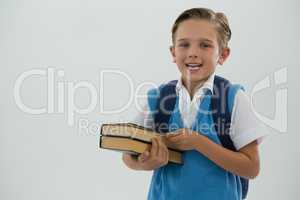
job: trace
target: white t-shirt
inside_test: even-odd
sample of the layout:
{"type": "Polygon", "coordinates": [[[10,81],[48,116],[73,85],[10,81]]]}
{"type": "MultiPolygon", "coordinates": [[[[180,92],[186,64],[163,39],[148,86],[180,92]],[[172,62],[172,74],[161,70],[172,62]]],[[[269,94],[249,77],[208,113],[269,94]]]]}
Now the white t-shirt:
{"type": "MultiPolygon", "coordinates": [[[[257,140],[259,144],[267,133],[265,129],[255,116],[253,111],[252,111],[250,102],[248,97],[244,91],[238,90],[235,97],[234,102],[231,119],[230,134],[231,139],[236,149],[238,150],[250,143],[257,140]]],[[[214,74],[209,77],[209,78],[195,93],[192,100],[186,88],[182,83],[181,78],[177,83],[176,88],[176,92],[179,97],[179,110],[185,127],[190,128],[195,120],[205,89],[213,90],[214,74]]],[[[148,101],[145,101],[141,112],[140,110],[134,120],[134,123],[150,128],[154,128],[154,120],[149,108],[148,101]]]]}

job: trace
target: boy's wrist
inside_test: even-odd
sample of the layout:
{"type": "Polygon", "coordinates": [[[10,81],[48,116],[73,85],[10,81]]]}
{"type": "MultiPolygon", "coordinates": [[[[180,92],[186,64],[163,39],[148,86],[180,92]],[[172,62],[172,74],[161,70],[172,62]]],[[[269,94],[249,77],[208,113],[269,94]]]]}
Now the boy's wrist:
{"type": "Polygon", "coordinates": [[[200,147],[203,140],[204,137],[206,137],[198,133],[195,133],[195,134],[192,145],[194,150],[199,150],[199,145],[200,147]]]}

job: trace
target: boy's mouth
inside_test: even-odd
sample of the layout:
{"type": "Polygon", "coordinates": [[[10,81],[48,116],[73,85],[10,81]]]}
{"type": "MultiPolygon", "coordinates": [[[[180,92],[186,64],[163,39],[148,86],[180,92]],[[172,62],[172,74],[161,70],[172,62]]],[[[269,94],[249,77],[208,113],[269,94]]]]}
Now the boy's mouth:
{"type": "Polygon", "coordinates": [[[192,63],[187,63],[189,64],[185,64],[189,71],[193,72],[199,70],[202,66],[202,64],[192,63]]]}

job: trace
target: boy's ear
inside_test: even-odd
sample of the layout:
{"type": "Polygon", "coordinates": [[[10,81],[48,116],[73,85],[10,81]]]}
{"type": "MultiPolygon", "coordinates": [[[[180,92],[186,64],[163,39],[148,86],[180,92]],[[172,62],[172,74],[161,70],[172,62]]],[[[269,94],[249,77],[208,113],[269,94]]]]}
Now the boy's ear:
{"type": "Polygon", "coordinates": [[[174,63],[176,62],[175,57],[175,49],[173,45],[169,47],[170,52],[172,56],[172,59],[174,63]]]}
{"type": "Polygon", "coordinates": [[[226,47],[225,49],[224,47],[220,55],[218,62],[220,65],[224,65],[223,64],[229,56],[230,54],[230,48],[226,47]]]}

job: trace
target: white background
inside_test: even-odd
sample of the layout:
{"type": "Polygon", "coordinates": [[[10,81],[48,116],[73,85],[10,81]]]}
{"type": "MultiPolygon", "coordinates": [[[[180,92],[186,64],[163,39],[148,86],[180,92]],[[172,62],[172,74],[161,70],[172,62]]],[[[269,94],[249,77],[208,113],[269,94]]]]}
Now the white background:
{"type": "MultiPolygon", "coordinates": [[[[155,1],[78,0],[71,1],[63,0],[1,0],[0,5],[0,64],[1,68],[0,95],[0,199],[7,200],[73,199],[146,199],[151,172],[136,172],[128,169],[121,163],[121,154],[98,149],[99,132],[94,130],[105,122],[127,121],[134,116],[136,109],[134,102],[130,102],[128,109],[116,114],[104,114],[99,108],[114,109],[124,106],[132,95],[127,80],[120,76],[106,76],[102,81],[99,74],[104,70],[119,70],[126,73],[133,82],[134,90],[143,82],[150,81],[158,84],[169,80],[178,78],[179,74],[171,59],[168,49],[171,41],[170,29],[175,19],[183,10],[193,7],[206,7],[225,12],[229,19],[233,33],[230,45],[232,52],[230,59],[217,72],[235,82],[242,83],[249,92],[256,83],[283,67],[288,67],[288,83],[282,86],[288,88],[288,129],[286,133],[280,133],[273,129],[269,130],[271,134],[261,145],[261,174],[251,182],[248,200],[265,199],[296,199],[300,196],[299,187],[299,145],[300,139],[297,125],[299,106],[299,85],[297,81],[299,70],[299,2],[295,0],[241,1],[228,0],[224,1],[155,1]],[[24,112],[17,105],[14,98],[14,88],[16,80],[23,72],[33,69],[47,70],[50,66],[55,71],[54,96],[54,112],[35,115],[24,112]],[[86,81],[94,85],[97,90],[97,107],[87,114],[75,114],[73,126],[68,125],[68,105],[67,84],[86,81]],[[57,87],[59,82],[65,85],[64,113],[57,113],[58,100],[57,87]],[[88,120],[90,131],[78,128],[80,119],[88,120]],[[58,70],[64,70],[64,77],[57,76],[58,70]],[[102,97],[105,102],[99,102],[102,97]],[[100,92],[102,86],[105,91],[100,92]]],[[[28,106],[36,108],[47,107],[47,80],[45,76],[32,76],[24,81],[20,89],[22,101],[28,106]]],[[[275,114],[275,94],[277,87],[274,86],[255,96],[256,111],[272,118],[275,114]]],[[[76,105],[81,108],[87,107],[91,99],[86,88],[77,89],[74,96],[76,105]]]]}

